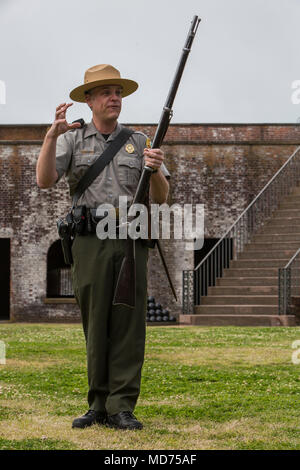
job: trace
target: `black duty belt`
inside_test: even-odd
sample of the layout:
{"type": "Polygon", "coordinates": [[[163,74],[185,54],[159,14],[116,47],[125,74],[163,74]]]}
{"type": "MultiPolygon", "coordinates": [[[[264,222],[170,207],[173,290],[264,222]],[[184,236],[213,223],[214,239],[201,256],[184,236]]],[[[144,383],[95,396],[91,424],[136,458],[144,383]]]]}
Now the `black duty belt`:
{"type": "MultiPolygon", "coordinates": [[[[97,209],[91,208],[87,208],[84,206],[78,206],[73,209],[73,227],[74,235],[83,235],[83,236],[96,233],[96,227],[100,220],[107,219],[107,220],[111,217],[118,223],[118,218],[119,212],[118,208],[114,208],[105,212],[103,216],[97,216],[97,209]]],[[[117,234],[119,229],[116,229],[117,234]]]]}
{"type": "Polygon", "coordinates": [[[97,210],[96,208],[88,208],[87,210],[90,212],[91,216],[95,219],[101,220],[105,217],[115,217],[117,220],[119,217],[119,208],[113,208],[110,210],[106,211],[106,215],[102,216],[96,216],[97,210]]]}
{"type": "MultiPolygon", "coordinates": [[[[91,208],[87,208],[84,206],[78,206],[74,210],[75,214],[73,217],[74,226],[73,227],[73,235],[86,236],[91,234],[95,234],[98,222],[106,218],[108,220],[111,216],[116,222],[116,237],[118,238],[119,233],[119,229],[118,225],[119,221],[119,208],[114,208],[110,211],[106,211],[108,212],[102,216],[96,216],[97,209],[91,208]]],[[[153,241],[138,238],[136,241],[141,242],[149,247],[153,247],[153,241]]]]}

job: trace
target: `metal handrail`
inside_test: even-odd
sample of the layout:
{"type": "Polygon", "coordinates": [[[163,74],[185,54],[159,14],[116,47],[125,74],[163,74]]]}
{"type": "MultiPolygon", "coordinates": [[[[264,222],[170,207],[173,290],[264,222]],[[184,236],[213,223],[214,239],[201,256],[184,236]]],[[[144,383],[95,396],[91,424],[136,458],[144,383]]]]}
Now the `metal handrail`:
{"type": "Polygon", "coordinates": [[[290,161],[294,156],[300,149],[300,145],[293,153],[289,158],[275,174],[253,200],[242,213],[227,231],[223,236],[203,259],[194,269],[195,272],[200,266],[203,263],[222,241],[231,231],[239,221],[254,204],[258,199],[267,189],[271,184],[283,170],[290,161]]]}
{"type": "Polygon", "coordinates": [[[209,252],[194,269],[183,271],[183,313],[188,314],[193,313],[194,304],[200,305],[201,301],[201,297],[207,295],[208,291],[208,287],[216,284],[216,279],[223,276],[223,270],[229,267],[229,262],[233,259],[237,259],[237,254],[243,251],[244,247],[250,240],[253,234],[271,217],[273,212],[279,205],[281,198],[290,193],[292,187],[296,185],[300,180],[300,147],[297,148],[288,159],[272,177],[268,182],[209,252]]]}
{"type": "Polygon", "coordinates": [[[298,248],[294,255],[290,259],[284,267],[278,269],[278,315],[286,315],[291,313],[292,295],[300,294],[300,248],[298,248]]]}
{"type": "Polygon", "coordinates": [[[290,267],[290,266],[296,258],[300,251],[300,247],[296,252],[291,258],[288,262],[282,269],[286,269],[290,267]]]}

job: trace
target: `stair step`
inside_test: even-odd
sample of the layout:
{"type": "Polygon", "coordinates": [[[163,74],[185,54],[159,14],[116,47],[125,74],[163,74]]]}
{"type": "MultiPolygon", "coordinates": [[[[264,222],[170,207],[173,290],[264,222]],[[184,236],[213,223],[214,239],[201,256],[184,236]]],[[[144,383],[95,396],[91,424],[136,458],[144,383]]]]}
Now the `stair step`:
{"type": "Polygon", "coordinates": [[[230,267],[227,269],[244,268],[257,268],[280,267],[284,267],[288,262],[290,258],[287,258],[283,259],[242,259],[234,260],[230,261],[230,267]]]}
{"type": "Polygon", "coordinates": [[[278,275],[278,268],[274,267],[265,268],[259,267],[261,268],[235,268],[225,269],[224,272],[223,277],[273,277],[277,277],[278,275]]]}
{"type": "Polygon", "coordinates": [[[296,251],[300,246],[296,244],[297,248],[288,250],[283,250],[279,248],[276,251],[267,249],[269,248],[259,250],[254,248],[257,248],[253,246],[248,248],[243,252],[239,253],[239,260],[250,260],[257,259],[255,260],[279,259],[283,260],[284,259],[290,259],[294,255],[296,251]]]}
{"type": "Polygon", "coordinates": [[[300,186],[296,185],[298,186],[296,186],[293,188],[291,193],[289,194],[292,195],[300,195],[300,186]]]}
{"type": "Polygon", "coordinates": [[[194,308],[194,313],[197,314],[205,314],[203,315],[215,314],[246,315],[276,315],[278,312],[278,305],[263,305],[250,304],[248,305],[196,305],[194,308]]]}
{"type": "MultiPolygon", "coordinates": [[[[277,212],[276,212],[276,216],[272,217],[264,226],[266,228],[284,225],[295,225],[300,226],[300,217],[293,216],[291,217],[285,217],[278,215],[277,216],[277,212]]],[[[299,212],[297,209],[297,213],[299,216],[299,212]]]]}
{"type": "Polygon", "coordinates": [[[290,201],[281,203],[279,207],[279,210],[288,209],[298,209],[300,212],[300,198],[299,201],[290,201]]]}
{"type": "Polygon", "coordinates": [[[296,317],[293,315],[242,315],[240,316],[227,314],[221,315],[216,314],[208,315],[200,315],[195,314],[191,315],[179,315],[179,323],[183,325],[215,326],[296,326],[296,317]]]}
{"type": "Polygon", "coordinates": [[[253,237],[252,242],[256,243],[275,242],[280,242],[284,243],[289,242],[299,242],[300,245],[300,230],[298,233],[294,232],[295,233],[286,234],[288,233],[282,234],[275,234],[277,233],[271,234],[264,234],[262,233],[258,234],[253,237]]]}
{"type": "Polygon", "coordinates": [[[299,217],[299,210],[296,208],[291,208],[287,209],[279,207],[279,208],[274,211],[274,215],[277,217],[290,218],[297,217],[295,218],[299,217]]]}
{"type": "Polygon", "coordinates": [[[265,305],[269,306],[271,305],[275,308],[277,308],[278,300],[278,295],[258,295],[254,296],[238,295],[211,295],[209,296],[205,296],[201,298],[201,306],[208,305],[214,306],[241,305],[265,305]]]}
{"type": "Polygon", "coordinates": [[[260,233],[263,235],[274,234],[281,235],[299,233],[300,231],[300,225],[288,224],[284,224],[276,225],[278,224],[273,225],[269,224],[264,226],[263,227],[260,233]]]}
{"type": "Polygon", "coordinates": [[[299,202],[300,204],[300,195],[298,194],[292,194],[284,197],[284,202],[294,202],[298,203],[299,202]]]}
{"type": "Polygon", "coordinates": [[[275,242],[269,241],[271,242],[252,242],[248,244],[250,245],[245,246],[245,249],[243,253],[246,253],[254,251],[259,253],[260,251],[271,253],[280,252],[287,253],[291,251],[296,252],[297,250],[300,246],[300,239],[298,243],[298,241],[289,241],[288,246],[285,242],[279,241],[275,242]]]}
{"type": "Polygon", "coordinates": [[[278,272],[277,275],[272,277],[241,277],[243,276],[237,277],[228,277],[218,278],[216,281],[216,286],[224,287],[227,286],[236,286],[237,284],[240,286],[278,286],[278,272]]]}
{"type": "Polygon", "coordinates": [[[224,296],[235,295],[254,296],[261,295],[278,295],[278,285],[265,285],[249,286],[233,285],[231,286],[218,286],[208,287],[208,295],[215,295],[219,296],[224,295],[224,296]]]}
{"type": "Polygon", "coordinates": [[[286,196],[282,202],[285,203],[292,203],[296,204],[300,203],[300,197],[299,195],[297,196],[286,196]]]}

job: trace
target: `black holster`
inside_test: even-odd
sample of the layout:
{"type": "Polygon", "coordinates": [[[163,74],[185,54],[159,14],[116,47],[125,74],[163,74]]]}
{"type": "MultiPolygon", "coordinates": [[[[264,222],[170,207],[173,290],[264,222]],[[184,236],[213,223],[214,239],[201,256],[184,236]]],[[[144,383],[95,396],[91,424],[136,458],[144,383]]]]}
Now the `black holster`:
{"type": "Polygon", "coordinates": [[[72,213],[68,213],[65,219],[59,219],[57,222],[57,227],[59,236],[61,240],[62,245],[62,249],[64,257],[64,260],[67,265],[72,265],[73,261],[72,250],[71,250],[73,242],[73,220],[72,213]]]}

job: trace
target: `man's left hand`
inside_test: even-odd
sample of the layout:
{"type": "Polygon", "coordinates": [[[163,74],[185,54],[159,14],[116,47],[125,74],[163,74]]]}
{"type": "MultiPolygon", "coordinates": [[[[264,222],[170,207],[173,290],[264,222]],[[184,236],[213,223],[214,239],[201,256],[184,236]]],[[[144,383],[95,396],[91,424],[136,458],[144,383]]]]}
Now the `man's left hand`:
{"type": "Polygon", "coordinates": [[[160,149],[154,149],[144,148],[145,165],[158,170],[160,167],[164,159],[164,152],[160,149]]]}

